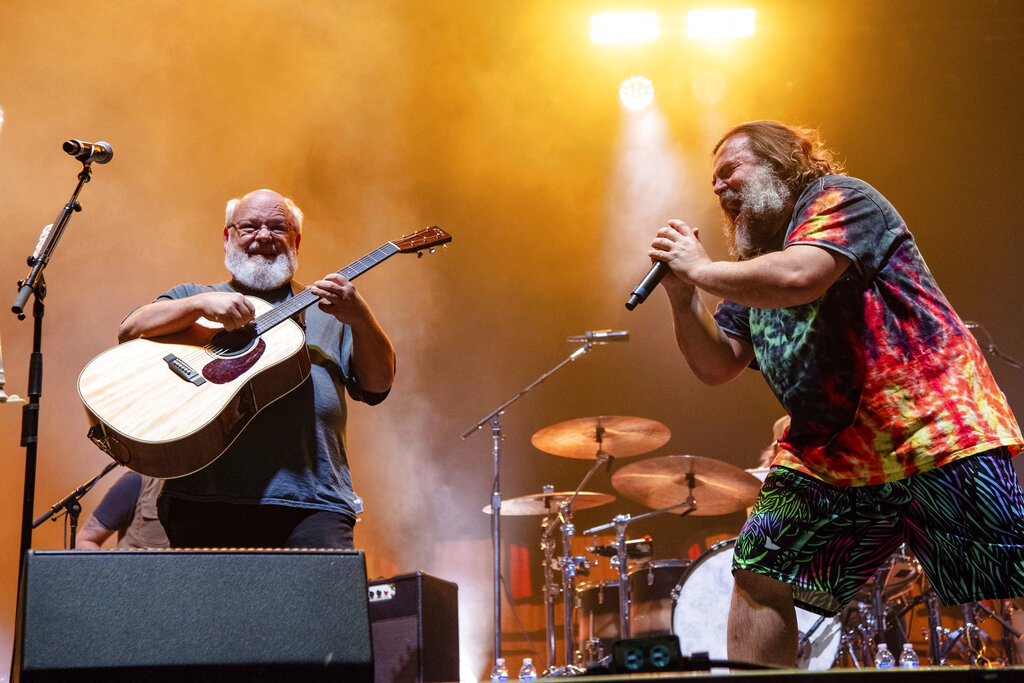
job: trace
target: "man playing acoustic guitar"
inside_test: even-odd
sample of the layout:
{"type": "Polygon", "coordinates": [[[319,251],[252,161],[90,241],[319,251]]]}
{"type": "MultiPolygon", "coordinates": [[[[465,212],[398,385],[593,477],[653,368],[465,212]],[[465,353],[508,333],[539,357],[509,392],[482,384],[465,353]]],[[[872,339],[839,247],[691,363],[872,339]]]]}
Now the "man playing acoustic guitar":
{"type": "MultiPolygon", "coordinates": [[[[365,301],[346,277],[334,272],[313,284],[311,290],[321,301],[304,312],[305,343],[310,357],[310,374],[300,385],[258,412],[225,452],[210,465],[186,476],[166,480],[159,504],[160,517],[173,547],[353,548],[352,528],[362,503],[353,491],[345,446],[346,407],[344,394],[374,406],[387,396],[394,377],[395,349],[365,301]]],[[[214,285],[181,284],[130,313],[117,332],[121,342],[141,337],[158,337],[187,330],[201,318],[218,323],[230,332],[252,322],[257,312],[249,295],[276,305],[304,289],[293,281],[301,235],[302,213],[291,200],[264,188],[228,202],[223,237],[225,263],[232,280],[214,285]]]]}

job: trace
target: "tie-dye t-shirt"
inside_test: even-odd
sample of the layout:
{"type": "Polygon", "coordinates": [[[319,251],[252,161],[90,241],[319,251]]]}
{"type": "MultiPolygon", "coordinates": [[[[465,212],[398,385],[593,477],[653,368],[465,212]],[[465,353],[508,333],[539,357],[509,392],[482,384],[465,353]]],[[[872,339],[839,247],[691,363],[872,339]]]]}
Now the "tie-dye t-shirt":
{"type": "Polygon", "coordinates": [[[851,266],[817,301],[780,310],[749,308],[724,300],[714,316],[726,333],[752,343],[755,353],[754,367],[760,371],[792,419],[774,464],[789,467],[836,485],[859,486],[895,480],[1003,445],[1018,453],[1022,442],[1020,429],[976,342],[939,289],[903,220],[891,204],[872,187],[855,178],[831,175],[815,180],[799,196],[785,238],[785,245],[809,244],[833,250],[852,259],[851,266]]]}

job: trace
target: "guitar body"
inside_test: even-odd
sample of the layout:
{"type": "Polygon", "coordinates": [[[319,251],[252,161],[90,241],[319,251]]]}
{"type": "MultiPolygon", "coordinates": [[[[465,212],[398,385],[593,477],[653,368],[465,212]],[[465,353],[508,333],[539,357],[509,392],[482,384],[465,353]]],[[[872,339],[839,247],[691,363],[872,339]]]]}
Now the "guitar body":
{"type": "MultiPolygon", "coordinates": [[[[289,318],[258,335],[244,332],[226,333],[221,326],[202,318],[185,331],[164,337],[130,340],[95,357],[81,373],[77,386],[91,423],[90,438],[119,463],[139,473],[158,478],[172,478],[187,475],[209,465],[223,453],[260,410],[299,386],[309,375],[310,363],[302,329],[289,318]]],[[[258,316],[274,308],[262,299],[250,297],[258,316]]]]}

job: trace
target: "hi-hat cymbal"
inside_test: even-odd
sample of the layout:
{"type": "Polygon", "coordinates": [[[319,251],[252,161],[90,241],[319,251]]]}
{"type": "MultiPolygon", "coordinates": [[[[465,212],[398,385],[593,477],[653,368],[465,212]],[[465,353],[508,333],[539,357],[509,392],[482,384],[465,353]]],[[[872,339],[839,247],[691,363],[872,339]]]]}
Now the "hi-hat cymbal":
{"type": "MultiPolygon", "coordinates": [[[[559,506],[572,497],[573,492],[569,491],[527,495],[502,501],[501,506],[501,515],[506,516],[544,515],[557,511],[559,506]]],[[[601,493],[581,491],[577,495],[571,507],[574,511],[603,505],[616,499],[613,495],[601,493]]],[[[492,514],[492,506],[488,505],[483,508],[483,513],[492,514]]]]}
{"type": "Polygon", "coordinates": [[[612,475],[612,486],[626,497],[652,509],[663,509],[685,502],[691,493],[687,475],[693,474],[692,494],[697,508],[690,514],[707,516],[732,513],[753,505],[762,484],[755,476],[736,466],[714,459],[689,455],[671,455],[639,461],[621,468],[612,475]]]}
{"type": "Polygon", "coordinates": [[[611,416],[602,416],[570,420],[547,427],[535,433],[530,442],[540,450],[558,456],[581,459],[596,459],[599,449],[615,457],[630,457],[653,451],[666,443],[671,435],[669,428],[658,421],[635,417],[611,416]]]}

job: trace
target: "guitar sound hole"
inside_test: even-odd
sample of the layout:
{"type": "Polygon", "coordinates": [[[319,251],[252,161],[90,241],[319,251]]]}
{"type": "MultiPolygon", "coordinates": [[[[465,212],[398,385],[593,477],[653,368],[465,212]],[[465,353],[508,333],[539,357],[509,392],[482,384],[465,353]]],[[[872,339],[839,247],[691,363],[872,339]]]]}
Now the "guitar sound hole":
{"type": "Polygon", "coordinates": [[[252,326],[250,325],[233,331],[221,331],[215,334],[206,346],[208,352],[221,358],[231,358],[241,356],[249,352],[256,344],[258,338],[252,326]]]}

